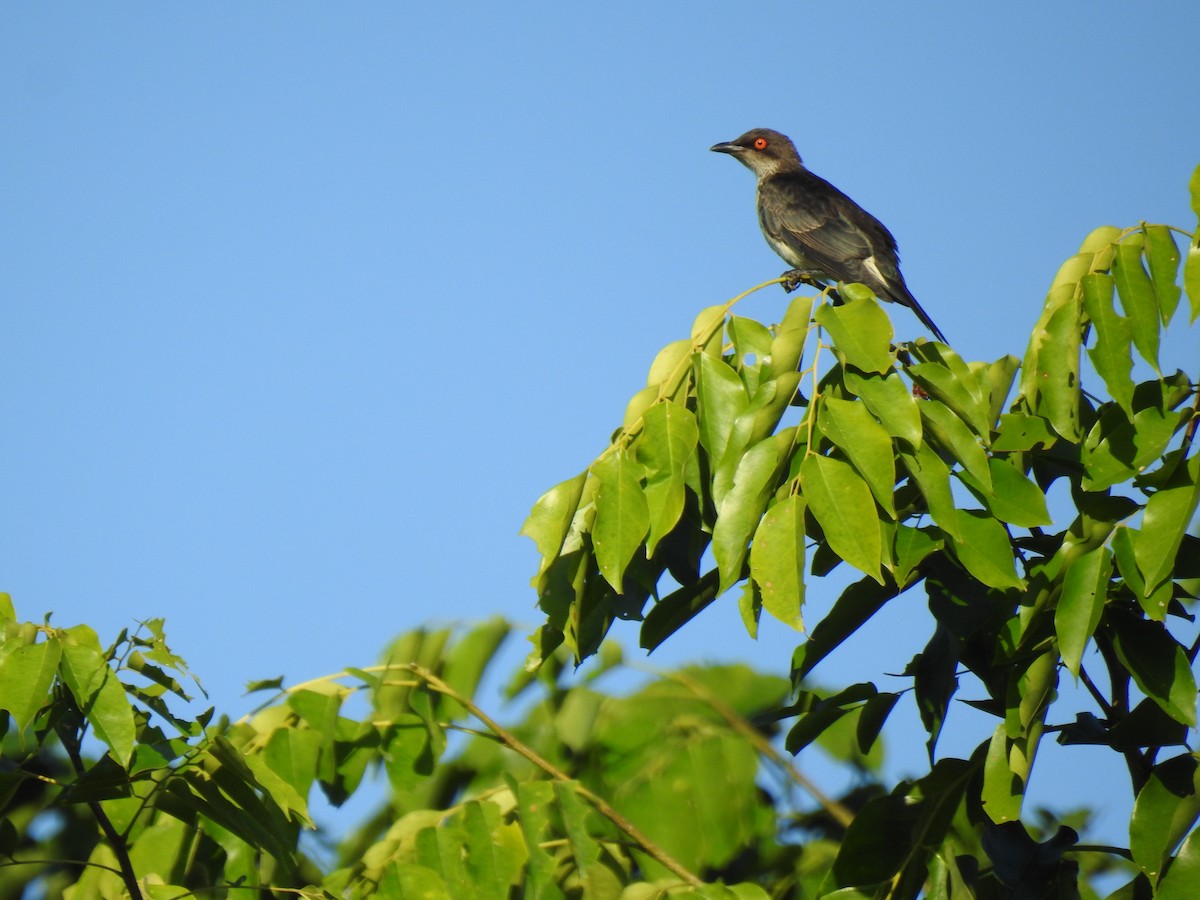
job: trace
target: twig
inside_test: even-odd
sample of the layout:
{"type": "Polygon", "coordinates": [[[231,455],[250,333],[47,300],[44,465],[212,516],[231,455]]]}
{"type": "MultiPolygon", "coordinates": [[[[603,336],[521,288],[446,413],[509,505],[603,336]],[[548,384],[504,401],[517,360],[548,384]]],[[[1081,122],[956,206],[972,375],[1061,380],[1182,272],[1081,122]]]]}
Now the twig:
{"type": "MultiPolygon", "coordinates": [[[[99,801],[89,800],[85,802],[95,818],[109,845],[118,863],[121,878],[132,900],[144,900],[128,851],[125,839],[115,827],[99,801]]],[[[71,724],[60,721],[55,728],[60,740],[78,777],[82,778],[87,772],[80,752],[80,735],[71,724]]]]}
{"type": "MultiPolygon", "coordinates": [[[[547,761],[492,719],[470,700],[451,687],[431,672],[418,664],[410,663],[401,667],[412,672],[437,692],[459,703],[481,722],[507,746],[557,781],[566,783],[574,780],[547,761]]],[[[577,794],[591,805],[653,858],[682,880],[695,887],[703,886],[704,882],[671,856],[610,805],[601,797],[577,782],[575,788],[577,794]]]]}
{"type": "Polygon", "coordinates": [[[676,681],[686,687],[716,712],[736,731],[755,747],[757,751],[780,767],[801,789],[805,791],[836,821],[843,827],[848,827],[854,819],[854,813],[843,804],[825,794],[820,788],[779,753],[775,747],[739,713],[690,676],[679,672],[662,672],[662,676],[676,681]]]}

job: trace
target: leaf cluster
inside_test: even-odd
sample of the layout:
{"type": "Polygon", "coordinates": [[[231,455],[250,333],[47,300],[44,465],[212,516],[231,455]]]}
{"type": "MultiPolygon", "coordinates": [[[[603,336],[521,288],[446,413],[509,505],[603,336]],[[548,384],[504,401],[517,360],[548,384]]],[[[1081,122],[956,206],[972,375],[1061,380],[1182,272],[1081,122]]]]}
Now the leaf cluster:
{"type": "MultiPolygon", "coordinates": [[[[779,323],[770,327],[732,314],[733,302],[701,312],[689,338],[664,347],[609,446],[586,470],[543,495],[524,526],[542,557],[533,582],[547,620],[534,637],[535,656],[564,645],[580,663],[593,653],[617,618],[640,620],[641,646],[654,649],[735,585],[746,630],[755,636],[762,611],[800,629],[806,584],[841,567],[855,578],[795,650],[788,750],[796,751],[852,713],[866,752],[903,693],[912,696],[927,734],[930,774],[871,804],[856,818],[824,888],[912,898],[933,882],[985,893],[983,882],[959,872],[950,824],[960,807],[984,842],[972,865],[1011,890],[1049,891],[1075,879],[1063,836],[1038,846],[1020,820],[1042,737],[1055,733],[1062,744],[1105,745],[1124,759],[1135,806],[1133,830],[1139,834],[1149,817],[1169,816],[1177,827],[1157,830],[1153,847],[1124,850],[1140,869],[1128,891],[1173,896],[1180,883],[1200,893],[1200,875],[1189,875],[1200,838],[1181,841],[1196,821],[1187,787],[1152,808],[1141,800],[1166,768],[1195,768],[1187,741],[1196,724],[1195,659],[1200,641],[1191,613],[1200,575],[1200,539],[1189,533],[1200,501],[1200,459],[1193,442],[1200,406],[1195,356],[1173,371],[1161,359],[1164,329],[1200,318],[1200,248],[1191,232],[1182,259],[1173,228],[1143,223],[1130,229],[1098,228],[1056,275],[1023,358],[969,363],[944,344],[922,340],[897,345],[886,313],[861,284],[793,300],[779,323]],[[886,692],[870,680],[814,701],[806,684],[815,667],[886,604],[905,591],[924,591],[930,609],[928,643],[906,668],[907,687],[886,692]],[[965,701],[996,719],[969,760],[937,759],[936,746],[964,678],[981,694],[965,701]],[[1059,688],[1064,674],[1084,685],[1089,708],[1072,709],[1059,688]],[[889,853],[872,845],[888,833],[889,853]],[[1169,747],[1183,754],[1159,761],[1169,747]]],[[[1191,183],[1193,204],[1200,216],[1200,168],[1191,183]]]]}

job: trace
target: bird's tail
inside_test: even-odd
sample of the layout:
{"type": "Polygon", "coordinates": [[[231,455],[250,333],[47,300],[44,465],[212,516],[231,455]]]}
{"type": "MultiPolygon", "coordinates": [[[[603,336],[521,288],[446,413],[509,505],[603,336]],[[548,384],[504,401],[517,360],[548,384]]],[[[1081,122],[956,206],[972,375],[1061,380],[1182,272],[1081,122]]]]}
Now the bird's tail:
{"type": "Polygon", "coordinates": [[[940,342],[949,343],[942,332],[914,297],[902,281],[889,286],[896,302],[908,307],[913,311],[920,320],[934,335],[940,342]]]}

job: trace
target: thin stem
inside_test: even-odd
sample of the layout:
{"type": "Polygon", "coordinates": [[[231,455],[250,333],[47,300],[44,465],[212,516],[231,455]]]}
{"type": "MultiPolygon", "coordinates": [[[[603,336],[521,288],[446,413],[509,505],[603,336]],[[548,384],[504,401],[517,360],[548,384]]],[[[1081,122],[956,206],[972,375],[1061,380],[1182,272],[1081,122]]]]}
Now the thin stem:
{"type": "Polygon", "coordinates": [[[1099,690],[1085,670],[1081,665],[1079,670],[1080,678],[1097,704],[1107,717],[1112,715],[1113,709],[1104,696],[1099,690]]]}
{"type": "Polygon", "coordinates": [[[758,752],[779,766],[800,788],[808,793],[836,821],[844,827],[849,827],[854,818],[854,813],[844,805],[824,793],[820,788],[779,753],[765,737],[735,710],[693,678],[681,672],[658,672],[660,676],[676,681],[686,687],[716,712],[736,731],[755,747],[758,752]]]}
{"type": "MultiPolygon", "coordinates": [[[[470,700],[458,692],[422,666],[412,663],[401,666],[416,675],[434,690],[460,704],[489,729],[507,746],[557,781],[567,783],[573,781],[570,777],[543,758],[492,719],[470,700]]],[[[598,795],[576,782],[574,791],[638,845],[649,855],[682,880],[693,886],[702,886],[704,882],[667,853],[598,795]]]]}

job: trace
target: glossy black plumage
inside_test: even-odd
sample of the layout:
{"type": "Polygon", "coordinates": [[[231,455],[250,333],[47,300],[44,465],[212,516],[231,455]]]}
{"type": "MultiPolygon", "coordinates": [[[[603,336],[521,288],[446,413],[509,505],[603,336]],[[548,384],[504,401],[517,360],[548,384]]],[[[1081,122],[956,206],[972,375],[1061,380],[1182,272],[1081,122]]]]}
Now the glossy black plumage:
{"type": "Polygon", "coordinates": [[[756,173],[758,212],[761,229],[771,247],[794,269],[786,274],[792,287],[802,281],[862,282],[880,298],[909,307],[940,341],[946,342],[943,334],[910,292],[899,269],[896,241],[886,227],[835,186],[806,169],[792,142],[785,135],[768,129],[753,129],[735,140],[713,146],[711,150],[730,154],[756,173]]]}

